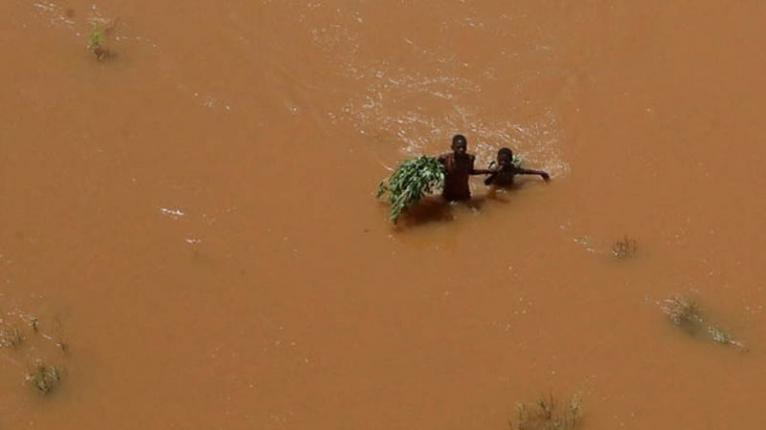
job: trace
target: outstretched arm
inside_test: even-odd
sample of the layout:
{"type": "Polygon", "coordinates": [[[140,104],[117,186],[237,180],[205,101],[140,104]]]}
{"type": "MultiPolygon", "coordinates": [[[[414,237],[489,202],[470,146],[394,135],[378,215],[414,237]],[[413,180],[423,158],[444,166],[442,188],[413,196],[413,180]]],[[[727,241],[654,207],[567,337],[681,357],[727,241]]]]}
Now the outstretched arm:
{"type": "Polygon", "coordinates": [[[473,156],[471,156],[470,161],[470,166],[469,173],[470,175],[474,175],[491,174],[496,172],[496,170],[490,169],[475,169],[474,166],[474,162],[475,160],[473,156]]]}
{"type": "Polygon", "coordinates": [[[493,172],[492,171],[486,179],[485,177],[484,184],[488,186],[492,184],[497,176],[498,172],[496,171],[493,172]]]}
{"type": "Polygon", "coordinates": [[[489,174],[493,174],[496,173],[496,170],[484,169],[473,169],[470,173],[470,174],[475,175],[489,174]]]}
{"type": "Polygon", "coordinates": [[[549,174],[543,171],[529,169],[517,168],[515,173],[517,174],[528,175],[538,175],[542,177],[542,179],[546,181],[546,182],[550,180],[550,178],[549,174]]]}

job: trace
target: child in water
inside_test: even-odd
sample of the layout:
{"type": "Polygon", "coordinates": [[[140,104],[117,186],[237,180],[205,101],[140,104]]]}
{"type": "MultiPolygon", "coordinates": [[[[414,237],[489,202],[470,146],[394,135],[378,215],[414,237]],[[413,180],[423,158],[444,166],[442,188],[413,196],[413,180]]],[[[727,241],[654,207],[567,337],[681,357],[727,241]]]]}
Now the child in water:
{"type": "Polygon", "coordinates": [[[497,157],[497,161],[492,163],[489,169],[491,175],[484,180],[486,185],[494,185],[503,188],[513,185],[515,175],[540,175],[544,181],[548,182],[550,178],[549,174],[543,171],[520,168],[513,164],[513,153],[510,148],[504,147],[498,151],[497,157]]]}
{"type": "Polygon", "coordinates": [[[445,178],[442,195],[446,201],[463,201],[471,199],[471,194],[469,184],[469,175],[488,174],[493,173],[489,171],[478,170],[474,168],[475,155],[467,153],[467,139],[462,135],[454,135],[451,148],[453,152],[439,156],[438,160],[444,166],[445,178]]]}

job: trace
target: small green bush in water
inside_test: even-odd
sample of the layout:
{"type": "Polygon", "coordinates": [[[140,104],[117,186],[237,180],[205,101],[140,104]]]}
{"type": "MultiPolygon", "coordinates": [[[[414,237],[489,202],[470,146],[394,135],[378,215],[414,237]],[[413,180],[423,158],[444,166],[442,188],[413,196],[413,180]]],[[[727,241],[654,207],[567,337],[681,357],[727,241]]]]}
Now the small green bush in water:
{"type": "Polygon", "coordinates": [[[404,161],[387,180],[382,181],[379,187],[378,198],[388,195],[387,199],[390,205],[390,219],[395,225],[403,211],[420,201],[424,195],[434,192],[443,186],[445,171],[443,166],[436,158],[425,156],[404,161]]]}
{"type": "Polygon", "coordinates": [[[108,47],[108,35],[112,29],[114,24],[112,23],[103,23],[94,26],[88,37],[88,43],[87,47],[96,57],[100,61],[105,60],[113,56],[113,52],[108,47]]]}
{"type": "Polygon", "coordinates": [[[103,45],[106,41],[106,30],[102,27],[94,27],[88,38],[88,48],[92,50],[103,45]]]}

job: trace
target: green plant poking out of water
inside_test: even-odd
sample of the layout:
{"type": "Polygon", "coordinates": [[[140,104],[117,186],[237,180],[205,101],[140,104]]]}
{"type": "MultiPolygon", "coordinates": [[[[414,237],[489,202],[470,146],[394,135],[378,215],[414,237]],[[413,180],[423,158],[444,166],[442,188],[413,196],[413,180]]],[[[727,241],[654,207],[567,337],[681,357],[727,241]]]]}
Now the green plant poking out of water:
{"type": "Polygon", "coordinates": [[[53,390],[57,386],[61,379],[60,371],[56,367],[43,364],[45,363],[39,362],[33,372],[27,375],[27,381],[33,385],[37,390],[43,394],[47,394],[53,390]]]}
{"type": "Polygon", "coordinates": [[[102,24],[100,25],[95,25],[88,37],[88,50],[94,54],[99,61],[102,61],[112,56],[112,52],[106,47],[108,33],[111,29],[111,25],[102,24]]]}
{"type": "Polygon", "coordinates": [[[516,420],[509,423],[510,430],[571,430],[577,428],[580,422],[582,415],[582,402],[580,396],[577,395],[572,398],[568,404],[561,406],[557,403],[553,396],[542,396],[538,401],[532,404],[518,403],[516,410],[517,413],[516,420]]]}
{"type": "Polygon", "coordinates": [[[419,202],[425,195],[440,189],[443,185],[445,174],[444,166],[435,158],[422,156],[417,158],[404,161],[387,180],[382,181],[379,186],[378,199],[386,195],[390,206],[390,219],[392,223],[396,224],[403,211],[419,202]]]}

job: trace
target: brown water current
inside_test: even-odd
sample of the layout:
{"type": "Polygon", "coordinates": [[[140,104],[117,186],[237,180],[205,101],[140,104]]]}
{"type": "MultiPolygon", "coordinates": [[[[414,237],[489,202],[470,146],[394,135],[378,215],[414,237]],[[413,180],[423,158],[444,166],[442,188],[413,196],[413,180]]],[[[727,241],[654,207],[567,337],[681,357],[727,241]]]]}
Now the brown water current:
{"type": "Polygon", "coordinates": [[[0,3],[0,262],[0,329],[20,329],[22,343],[0,348],[0,429],[387,429],[506,429],[517,404],[550,393],[562,400],[581,392],[584,429],[759,429],[766,421],[760,397],[766,390],[764,219],[766,108],[766,3],[758,1],[569,1],[239,0],[225,1],[119,0],[93,3],[80,0],[6,0],[0,3]],[[530,176],[515,189],[489,196],[479,177],[473,181],[474,204],[445,205],[434,198],[395,228],[387,221],[387,206],[374,198],[378,182],[405,157],[446,152],[454,133],[464,133],[480,167],[487,166],[500,146],[511,146],[532,167],[551,171],[550,184],[530,176]],[[694,296],[709,315],[749,347],[747,352],[689,337],[669,323],[658,303],[675,293],[694,296]],[[24,379],[39,359],[61,368],[61,382],[42,396],[24,379]],[[106,41],[113,56],[99,62],[86,47],[94,24],[114,22],[106,41]],[[628,259],[613,258],[611,244],[625,236],[635,239],[639,251],[628,259]]]}

